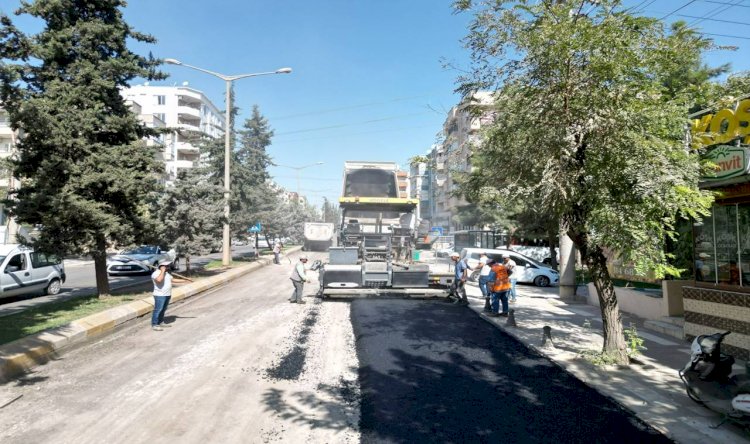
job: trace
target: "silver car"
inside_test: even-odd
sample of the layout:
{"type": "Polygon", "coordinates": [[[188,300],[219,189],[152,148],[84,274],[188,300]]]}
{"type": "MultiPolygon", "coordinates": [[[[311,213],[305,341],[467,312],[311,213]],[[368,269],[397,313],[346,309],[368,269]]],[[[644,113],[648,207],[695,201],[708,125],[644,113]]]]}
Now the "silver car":
{"type": "Polygon", "coordinates": [[[40,292],[51,295],[55,295],[59,293],[66,278],[65,270],[62,260],[53,255],[38,252],[23,246],[12,244],[8,245],[0,245],[0,298],[25,295],[40,292]]]}
{"type": "Polygon", "coordinates": [[[168,260],[172,261],[171,269],[176,269],[178,264],[175,252],[162,247],[151,245],[143,245],[135,248],[123,251],[107,260],[107,273],[110,275],[133,274],[141,274],[150,273],[157,265],[161,260],[168,260]]]}

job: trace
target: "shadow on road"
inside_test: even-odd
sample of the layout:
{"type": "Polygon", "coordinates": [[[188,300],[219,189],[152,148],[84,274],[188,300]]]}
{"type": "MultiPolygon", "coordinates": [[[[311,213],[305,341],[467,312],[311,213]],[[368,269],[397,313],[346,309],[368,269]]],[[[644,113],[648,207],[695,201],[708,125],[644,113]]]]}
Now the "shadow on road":
{"type": "Polygon", "coordinates": [[[645,425],[615,404],[481,319],[473,311],[438,302],[395,301],[353,301],[352,318],[360,363],[359,375],[362,393],[361,424],[362,442],[623,442],[623,437],[632,442],[671,442],[662,435],[645,425]]]}

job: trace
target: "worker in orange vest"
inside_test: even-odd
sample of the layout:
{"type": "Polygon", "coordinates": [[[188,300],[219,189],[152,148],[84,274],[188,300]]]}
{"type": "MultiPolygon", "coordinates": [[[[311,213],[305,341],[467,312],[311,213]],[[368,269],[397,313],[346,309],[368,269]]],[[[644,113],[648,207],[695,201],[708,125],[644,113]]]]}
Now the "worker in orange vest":
{"type": "Polygon", "coordinates": [[[503,263],[497,262],[492,265],[491,270],[495,277],[494,283],[488,283],[489,288],[491,284],[491,311],[487,316],[496,317],[503,316],[508,317],[508,293],[511,287],[508,269],[503,263]],[[500,312],[499,302],[502,302],[502,312],[500,312]]]}

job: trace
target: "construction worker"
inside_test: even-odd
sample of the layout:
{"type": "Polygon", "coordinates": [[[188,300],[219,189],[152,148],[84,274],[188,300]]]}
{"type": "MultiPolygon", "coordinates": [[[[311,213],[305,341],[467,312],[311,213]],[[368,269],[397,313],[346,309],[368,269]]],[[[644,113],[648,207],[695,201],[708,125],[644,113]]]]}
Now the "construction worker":
{"type": "Polygon", "coordinates": [[[494,283],[487,284],[492,286],[491,303],[491,311],[487,316],[496,317],[501,316],[508,317],[508,293],[511,287],[507,265],[498,262],[493,264],[491,269],[495,276],[494,283]],[[500,301],[502,304],[502,313],[500,310],[500,301]]]}

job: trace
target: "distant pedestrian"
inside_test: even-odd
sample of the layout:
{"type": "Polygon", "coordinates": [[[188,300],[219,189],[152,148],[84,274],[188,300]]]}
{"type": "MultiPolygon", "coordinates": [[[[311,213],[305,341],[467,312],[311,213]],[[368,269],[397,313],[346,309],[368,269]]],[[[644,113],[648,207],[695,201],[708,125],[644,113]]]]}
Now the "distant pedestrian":
{"type": "Polygon", "coordinates": [[[508,254],[502,254],[503,262],[508,272],[511,286],[509,292],[509,303],[516,303],[517,299],[516,286],[517,280],[517,276],[516,269],[517,265],[515,261],[512,260],[508,254]]]}
{"type": "Polygon", "coordinates": [[[307,281],[306,270],[305,266],[308,260],[306,256],[303,255],[299,257],[299,262],[295,265],[290,278],[292,281],[294,287],[294,291],[289,302],[292,303],[305,304],[302,298],[303,294],[304,283],[307,281]]]}
{"type": "Polygon", "coordinates": [[[485,299],[485,304],[484,311],[491,311],[490,300],[490,291],[488,288],[488,283],[490,282],[491,266],[491,259],[487,255],[485,251],[480,253],[479,263],[475,270],[479,270],[478,286],[479,286],[481,292],[485,299]]]}
{"type": "Polygon", "coordinates": [[[496,263],[492,265],[492,271],[495,275],[495,279],[492,285],[491,304],[491,312],[488,316],[508,316],[508,292],[511,286],[508,274],[508,270],[504,264],[500,263],[496,263]],[[500,311],[500,303],[502,303],[502,311],[500,311]]]}
{"type": "Polygon", "coordinates": [[[281,242],[279,238],[275,239],[273,247],[274,261],[275,264],[280,265],[280,255],[283,247],[281,242]]]}
{"type": "Polygon", "coordinates": [[[466,258],[460,261],[460,255],[455,252],[451,253],[451,258],[455,263],[455,273],[453,287],[454,293],[457,299],[454,303],[458,305],[467,305],[469,304],[466,292],[465,285],[468,275],[469,266],[468,266],[466,258]]]}
{"type": "Polygon", "coordinates": [[[169,272],[169,268],[171,264],[171,260],[163,260],[158,263],[158,269],[153,272],[151,276],[154,284],[153,296],[154,298],[154,309],[152,313],[151,325],[153,330],[158,331],[162,331],[164,327],[171,327],[171,325],[164,323],[164,317],[171,298],[172,286],[172,276],[169,272]]]}

